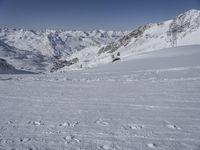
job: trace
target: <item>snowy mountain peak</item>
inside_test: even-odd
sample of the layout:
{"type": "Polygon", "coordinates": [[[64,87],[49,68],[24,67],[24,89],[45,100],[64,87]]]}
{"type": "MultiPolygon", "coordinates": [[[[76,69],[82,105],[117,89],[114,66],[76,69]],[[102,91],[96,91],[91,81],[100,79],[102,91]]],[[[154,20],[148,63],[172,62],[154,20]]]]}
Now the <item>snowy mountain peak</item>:
{"type": "Polygon", "coordinates": [[[199,32],[200,28],[200,11],[193,9],[192,9],[178,16],[171,20],[165,21],[160,23],[148,24],[140,27],[133,31],[127,35],[126,35],[117,41],[112,43],[107,46],[100,49],[98,53],[99,55],[103,53],[112,53],[116,51],[127,52],[127,51],[131,51],[130,55],[134,53],[142,52],[152,50],[183,45],[200,44],[200,42],[196,40],[196,37],[199,32]]]}
{"type": "Polygon", "coordinates": [[[189,27],[196,25],[198,28],[200,25],[200,11],[193,9],[191,10],[190,10],[186,12],[179,15],[173,19],[173,21],[180,25],[188,24],[189,26],[189,24],[192,25],[187,27],[189,27]]]}
{"type": "Polygon", "coordinates": [[[194,16],[196,14],[200,14],[200,10],[195,9],[191,9],[187,11],[186,12],[179,15],[178,16],[178,17],[183,15],[186,16],[194,16]]]}

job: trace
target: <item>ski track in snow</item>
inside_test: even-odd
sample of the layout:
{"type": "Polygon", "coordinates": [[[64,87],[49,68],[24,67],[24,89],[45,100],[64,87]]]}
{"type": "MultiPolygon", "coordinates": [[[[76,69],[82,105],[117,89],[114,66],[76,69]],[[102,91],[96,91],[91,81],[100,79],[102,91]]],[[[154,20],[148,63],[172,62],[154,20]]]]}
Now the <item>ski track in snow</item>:
{"type": "MultiPolygon", "coordinates": [[[[200,149],[200,87],[200,63],[198,59],[192,66],[171,66],[163,68],[135,70],[117,71],[110,66],[110,70],[89,70],[77,72],[69,72],[65,74],[27,75],[0,75],[0,149],[11,150],[30,150],[47,149],[51,150],[58,149],[74,149],[79,150],[83,149],[90,150],[147,150],[151,149],[162,150],[196,150],[200,149]]],[[[115,66],[120,65],[116,63],[115,66]]]]}

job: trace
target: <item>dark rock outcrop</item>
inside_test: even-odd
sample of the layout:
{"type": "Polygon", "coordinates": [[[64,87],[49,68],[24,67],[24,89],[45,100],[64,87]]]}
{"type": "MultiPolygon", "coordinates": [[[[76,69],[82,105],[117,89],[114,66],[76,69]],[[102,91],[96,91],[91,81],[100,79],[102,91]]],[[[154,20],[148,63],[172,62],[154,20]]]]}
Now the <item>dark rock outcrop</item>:
{"type": "Polygon", "coordinates": [[[59,61],[54,62],[54,66],[51,68],[51,72],[55,72],[55,71],[67,66],[70,66],[78,62],[80,60],[78,58],[74,58],[74,59],[62,61],[59,60],[59,61]]]}

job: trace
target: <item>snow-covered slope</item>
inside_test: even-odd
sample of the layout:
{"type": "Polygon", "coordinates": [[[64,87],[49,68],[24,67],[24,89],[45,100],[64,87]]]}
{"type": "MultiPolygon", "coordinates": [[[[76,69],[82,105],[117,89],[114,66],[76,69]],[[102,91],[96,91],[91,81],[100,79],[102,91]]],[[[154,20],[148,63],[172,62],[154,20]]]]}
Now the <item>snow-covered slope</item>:
{"type": "Polygon", "coordinates": [[[105,31],[101,30],[87,31],[75,31],[53,30],[39,31],[20,29],[10,29],[4,28],[6,29],[0,29],[0,56],[5,59],[9,61],[9,63],[13,64],[15,67],[27,70],[39,71],[50,70],[54,62],[60,60],[64,60],[72,54],[82,50],[86,48],[93,47],[100,47],[116,40],[123,36],[127,32],[117,31],[105,31]]]}
{"type": "Polygon", "coordinates": [[[148,24],[140,27],[124,37],[118,41],[108,45],[100,50],[99,53],[100,54],[107,52],[108,53],[112,53],[118,51],[123,52],[129,55],[129,54],[134,53],[138,53],[159,49],[170,47],[174,47],[186,45],[191,45],[200,44],[199,36],[200,34],[200,11],[196,10],[191,10],[187,12],[179,15],[172,20],[165,21],[161,23],[148,24]]]}
{"type": "MultiPolygon", "coordinates": [[[[195,45],[200,44],[200,11],[193,9],[181,14],[173,19],[159,23],[151,23],[140,27],[126,35],[122,37],[122,38],[103,47],[95,53],[87,50],[83,51],[78,54],[76,53],[70,57],[76,57],[81,58],[82,61],[72,67],[72,69],[77,68],[81,66],[89,67],[111,62],[117,57],[119,57],[123,60],[131,59],[136,55],[149,51],[153,51],[159,49],[181,46],[186,45],[195,45]],[[85,59],[81,57],[87,54],[90,58],[85,59]],[[118,52],[121,56],[116,56],[118,52]],[[87,63],[84,63],[84,60],[87,60],[87,63]]],[[[67,67],[62,70],[68,69],[67,67]]]]}
{"type": "Polygon", "coordinates": [[[149,52],[142,55],[136,59],[119,63],[117,62],[112,64],[81,71],[72,71],[65,74],[60,73],[31,75],[0,75],[0,150],[9,150],[13,149],[18,150],[200,150],[200,50],[200,46],[185,46],[183,47],[172,48],[149,52]]]}

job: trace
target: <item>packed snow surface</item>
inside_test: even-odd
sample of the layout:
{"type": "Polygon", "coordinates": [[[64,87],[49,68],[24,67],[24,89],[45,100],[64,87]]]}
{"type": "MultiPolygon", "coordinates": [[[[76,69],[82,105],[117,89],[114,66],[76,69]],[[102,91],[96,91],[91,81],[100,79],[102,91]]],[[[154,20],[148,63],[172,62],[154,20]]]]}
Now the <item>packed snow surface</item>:
{"type": "Polygon", "coordinates": [[[88,150],[149,150],[153,149],[160,150],[200,150],[200,56],[200,46],[194,46],[181,47],[158,50],[153,52],[147,52],[140,55],[130,61],[118,62],[82,71],[77,71],[62,73],[32,75],[28,74],[24,75],[0,75],[0,149],[32,150],[45,149],[51,150],[56,149],[66,150],[74,149],[79,150],[83,149],[88,150]]]}

